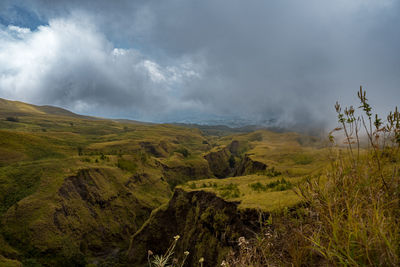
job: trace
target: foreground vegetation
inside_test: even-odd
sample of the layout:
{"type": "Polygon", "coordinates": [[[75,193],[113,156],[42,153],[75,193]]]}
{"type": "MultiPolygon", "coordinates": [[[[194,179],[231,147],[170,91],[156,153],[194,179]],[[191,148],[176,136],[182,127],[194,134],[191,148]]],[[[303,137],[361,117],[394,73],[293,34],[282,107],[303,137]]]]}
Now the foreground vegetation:
{"type": "Polygon", "coordinates": [[[400,114],[397,109],[389,113],[385,120],[374,114],[361,87],[358,95],[361,104],[359,108],[364,115],[356,115],[356,110],[352,107],[342,109],[339,104],[335,105],[340,126],[329,134],[332,145],[330,156],[332,162],[323,175],[310,176],[305,182],[298,184],[296,192],[303,204],[294,209],[285,209],[272,213],[270,219],[265,223],[257,237],[249,240],[243,238],[239,240],[238,251],[230,256],[222,263],[226,266],[274,266],[278,265],[311,266],[398,266],[400,262],[400,234],[398,226],[400,219],[399,199],[400,195],[400,168],[400,114]],[[362,139],[366,139],[368,143],[363,151],[362,139]],[[344,140],[339,137],[338,132],[344,133],[344,140]]]}

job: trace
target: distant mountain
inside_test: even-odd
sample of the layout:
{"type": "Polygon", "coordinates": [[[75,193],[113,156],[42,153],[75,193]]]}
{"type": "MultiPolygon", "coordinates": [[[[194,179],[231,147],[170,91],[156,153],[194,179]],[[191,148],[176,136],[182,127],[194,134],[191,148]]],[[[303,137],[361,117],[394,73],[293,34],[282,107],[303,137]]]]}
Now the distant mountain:
{"type": "Polygon", "coordinates": [[[120,123],[136,124],[151,125],[153,125],[157,123],[145,122],[135,120],[125,119],[114,119],[112,120],[120,123]]]}
{"type": "Polygon", "coordinates": [[[0,115],[14,116],[35,115],[52,115],[72,117],[79,118],[94,118],[87,116],[79,115],[65,109],[57,107],[47,105],[39,106],[18,101],[13,101],[0,98],[0,115]]]}
{"type": "Polygon", "coordinates": [[[200,129],[203,133],[207,135],[224,136],[233,134],[238,133],[247,133],[258,130],[265,129],[265,127],[254,125],[250,125],[238,127],[232,127],[224,125],[204,125],[200,124],[184,123],[172,123],[175,125],[191,128],[193,128],[200,129]]]}

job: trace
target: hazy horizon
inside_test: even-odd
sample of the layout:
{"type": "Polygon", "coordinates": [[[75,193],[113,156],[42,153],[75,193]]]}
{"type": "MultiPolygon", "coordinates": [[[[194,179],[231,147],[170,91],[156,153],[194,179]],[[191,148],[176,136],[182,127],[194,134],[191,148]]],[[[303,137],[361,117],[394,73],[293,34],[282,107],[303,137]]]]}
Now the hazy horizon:
{"type": "Polygon", "coordinates": [[[0,4],[0,97],[41,105],[59,106],[80,114],[95,116],[157,122],[205,123],[215,121],[221,124],[258,124],[297,129],[324,127],[334,124],[334,104],[337,100],[345,104],[357,104],[355,94],[360,85],[364,86],[371,101],[379,113],[393,108],[400,100],[400,55],[398,51],[400,44],[400,2],[388,0],[319,1],[315,0],[297,1],[191,1],[175,0],[159,2],[150,0],[124,1],[49,1],[45,0],[21,1],[4,0],[0,4]]]}

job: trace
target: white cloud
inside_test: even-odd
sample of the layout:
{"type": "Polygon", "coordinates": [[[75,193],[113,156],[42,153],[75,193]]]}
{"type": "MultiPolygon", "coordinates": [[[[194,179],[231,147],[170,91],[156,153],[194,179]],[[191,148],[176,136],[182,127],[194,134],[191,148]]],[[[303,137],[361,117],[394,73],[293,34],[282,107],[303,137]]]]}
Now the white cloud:
{"type": "Polygon", "coordinates": [[[141,114],[144,119],[150,119],[162,112],[177,109],[176,104],[179,100],[173,90],[178,90],[182,84],[186,82],[197,74],[187,66],[195,66],[186,60],[182,61],[177,60],[175,65],[163,66],[142,54],[138,50],[117,48],[88,20],[83,20],[76,17],[72,17],[68,19],[59,19],[51,20],[48,26],[41,26],[35,31],[11,25],[6,28],[0,30],[0,97],[25,101],[41,104],[58,104],[72,109],[76,111],[98,115],[107,115],[106,110],[112,110],[116,115],[124,113],[141,114]]]}
{"type": "Polygon", "coordinates": [[[145,60],[143,63],[143,65],[147,70],[152,81],[155,82],[159,83],[166,82],[167,79],[163,72],[158,64],[149,60],[145,60]]]}
{"type": "Polygon", "coordinates": [[[24,28],[13,25],[9,25],[8,28],[9,31],[12,32],[16,32],[18,36],[18,37],[22,37],[26,34],[31,33],[30,29],[28,28],[24,28]]]}
{"type": "Polygon", "coordinates": [[[0,26],[0,96],[21,99],[35,103],[60,104],[82,112],[90,112],[106,116],[124,114],[139,119],[169,118],[174,119],[197,116],[200,120],[206,116],[242,117],[257,122],[272,118],[283,124],[307,126],[318,120],[334,119],[332,104],[337,100],[345,104],[353,104],[357,99],[351,97],[360,84],[365,86],[371,98],[381,110],[398,103],[400,78],[399,55],[400,39],[400,2],[395,0],[343,0],[331,1],[311,0],[263,1],[221,0],[188,1],[124,0],[119,1],[99,0],[59,0],[50,5],[48,0],[19,1],[15,0],[0,0],[2,17],[19,25],[30,25],[33,16],[22,14],[4,15],[8,1],[10,7],[18,2],[25,9],[37,15],[43,21],[53,18],[70,17],[66,19],[51,20],[49,25],[30,31],[0,26]]]}

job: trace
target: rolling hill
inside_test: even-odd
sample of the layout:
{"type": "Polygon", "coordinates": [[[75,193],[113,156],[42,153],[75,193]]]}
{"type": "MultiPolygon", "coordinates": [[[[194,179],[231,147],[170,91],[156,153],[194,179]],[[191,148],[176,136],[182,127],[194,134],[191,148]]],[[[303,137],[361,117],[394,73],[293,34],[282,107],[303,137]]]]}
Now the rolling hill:
{"type": "MultiPolygon", "coordinates": [[[[124,257],[132,250],[131,235],[152,241],[146,226],[160,225],[152,214],[164,205],[170,205],[172,209],[180,209],[178,206],[168,204],[176,187],[185,201],[193,197],[184,195],[193,191],[197,192],[214,193],[218,198],[231,203],[240,203],[238,210],[261,210],[268,212],[283,206],[296,205],[299,200],[290,188],[306,176],[318,173],[326,163],[324,146],[318,139],[295,133],[276,133],[264,130],[223,134],[205,128],[187,127],[179,125],[153,124],[122,120],[109,120],[78,115],[58,107],[40,106],[0,99],[0,264],[24,264],[28,266],[83,266],[90,264],[109,266],[139,263],[136,259],[124,257]]],[[[145,255],[148,248],[133,252],[145,255]]],[[[196,229],[204,234],[206,229],[197,225],[196,229]]],[[[193,254],[192,261],[201,254],[193,254]]],[[[204,203],[199,200],[200,210],[204,203]]],[[[242,228],[238,226],[236,233],[242,228]]],[[[229,248],[225,244],[222,249],[229,248]]]]}

